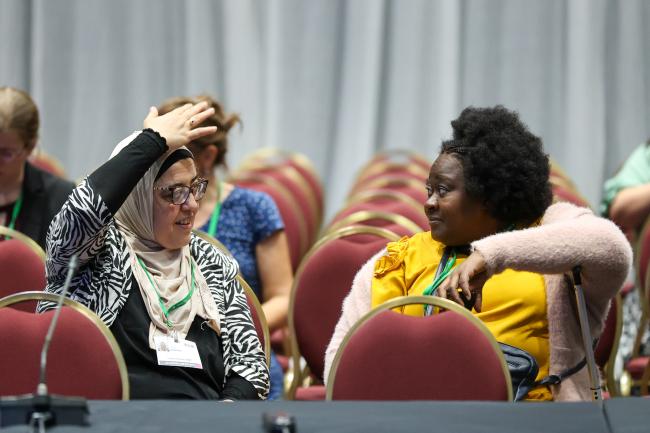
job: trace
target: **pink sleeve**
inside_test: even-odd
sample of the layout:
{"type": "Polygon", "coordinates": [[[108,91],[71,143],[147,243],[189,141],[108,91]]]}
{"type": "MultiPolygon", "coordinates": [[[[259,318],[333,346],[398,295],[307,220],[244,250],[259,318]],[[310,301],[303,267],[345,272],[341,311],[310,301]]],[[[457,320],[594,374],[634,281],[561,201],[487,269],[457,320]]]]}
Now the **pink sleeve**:
{"type": "Polygon", "coordinates": [[[508,268],[545,274],[556,274],[569,273],[577,264],[582,268],[583,287],[588,301],[600,303],[608,301],[621,287],[629,271],[632,259],[632,250],[626,238],[617,226],[610,221],[596,216],[588,208],[580,208],[568,203],[557,203],[548,208],[540,226],[492,235],[473,243],[473,248],[484,256],[489,276],[496,274],[508,268]]]}

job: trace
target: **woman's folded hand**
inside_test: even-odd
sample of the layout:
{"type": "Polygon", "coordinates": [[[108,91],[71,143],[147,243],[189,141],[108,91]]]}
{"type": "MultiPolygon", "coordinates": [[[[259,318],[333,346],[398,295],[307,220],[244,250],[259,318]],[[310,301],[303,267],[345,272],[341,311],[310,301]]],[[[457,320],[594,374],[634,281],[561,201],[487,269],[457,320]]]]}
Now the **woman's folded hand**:
{"type": "Polygon", "coordinates": [[[470,309],[473,307],[479,313],[482,307],[482,289],[487,279],[487,275],[485,261],[482,255],[475,250],[467,259],[453,269],[451,273],[440,285],[437,290],[437,295],[441,297],[446,298],[470,309]],[[465,301],[474,300],[473,305],[468,305],[465,301]]]}

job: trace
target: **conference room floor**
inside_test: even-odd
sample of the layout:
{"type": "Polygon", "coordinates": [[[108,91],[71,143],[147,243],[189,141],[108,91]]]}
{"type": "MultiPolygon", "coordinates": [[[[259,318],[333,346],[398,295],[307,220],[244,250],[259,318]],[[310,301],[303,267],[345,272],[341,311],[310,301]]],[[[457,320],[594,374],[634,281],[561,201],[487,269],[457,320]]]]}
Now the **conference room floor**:
{"type": "MultiPolygon", "coordinates": [[[[287,413],[295,418],[296,432],[406,432],[441,431],[447,433],[562,432],[619,433],[648,432],[650,422],[650,399],[630,398],[606,400],[603,404],[589,403],[527,403],[451,402],[298,402],[289,401],[220,403],[207,401],[192,402],[184,401],[89,401],[90,427],[58,426],[48,430],[54,432],[79,432],[83,431],[104,432],[180,432],[184,433],[215,432],[263,432],[262,417],[264,413],[287,413]]],[[[15,426],[2,430],[8,432],[25,432],[25,426],[15,426]]]]}

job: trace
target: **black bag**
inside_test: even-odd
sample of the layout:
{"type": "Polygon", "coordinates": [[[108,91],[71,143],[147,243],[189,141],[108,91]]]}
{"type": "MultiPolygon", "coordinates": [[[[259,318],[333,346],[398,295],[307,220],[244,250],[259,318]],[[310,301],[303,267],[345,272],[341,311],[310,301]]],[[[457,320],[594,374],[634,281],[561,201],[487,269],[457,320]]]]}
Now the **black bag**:
{"type": "Polygon", "coordinates": [[[513,397],[514,401],[520,401],[524,400],[529,391],[538,386],[559,384],[563,379],[570,376],[578,371],[586,365],[586,358],[584,358],[575,366],[564,371],[558,375],[549,375],[538,381],[535,380],[539,372],[539,368],[536,360],[531,354],[524,350],[504,343],[498,342],[503,353],[510,373],[513,391],[513,397]]]}

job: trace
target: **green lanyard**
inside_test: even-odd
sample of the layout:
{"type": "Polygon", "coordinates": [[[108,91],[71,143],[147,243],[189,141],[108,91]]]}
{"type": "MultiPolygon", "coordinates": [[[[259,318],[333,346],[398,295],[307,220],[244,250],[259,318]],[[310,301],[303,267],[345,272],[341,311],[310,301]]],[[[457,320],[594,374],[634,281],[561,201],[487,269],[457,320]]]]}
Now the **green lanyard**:
{"type": "Polygon", "coordinates": [[[216,238],[219,217],[221,212],[222,204],[221,200],[222,192],[222,183],[218,181],[218,189],[217,202],[210,220],[208,231],[208,233],[211,237],[216,238]]]}
{"type": "Polygon", "coordinates": [[[165,305],[155,283],[152,278],[141,259],[138,256],[137,259],[140,265],[145,272],[152,286],[156,292],[158,296],[159,304],[163,312],[165,318],[165,322],[169,329],[173,329],[173,324],[169,318],[169,314],[179,308],[186,304],[191,298],[194,291],[195,285],[194,272],[194,266],[192,261],[190,261],[191,265],[191,284],[190,289],[184,298],[168,308],[165,305]]]}
{"type": "MultiPolygon", "coordinates": [[[[456,251],[453,249],[451,258],[447,260],[442,271],[435,276],[433,282],[424,290],[423,295],[428,296],[432,295],[442,282],[448,277],[452,270],[456,262],[456,251]]],[[[429,315],[428,314],[430,310],[430,305],[424,305],[425,315],[429,315]]]]}
{"type": "MultiPolygon", "coordinates": [[[[21,209],[23,200],[23,196],[21,192],[18,198],[13,207],[11,218],[9,223],[8,228],[14,230],[17,218],[21,209]]],[[[11,237],[7,235],[6,237],[5,235],[5,240],[9,239],[11,237]]]]}

